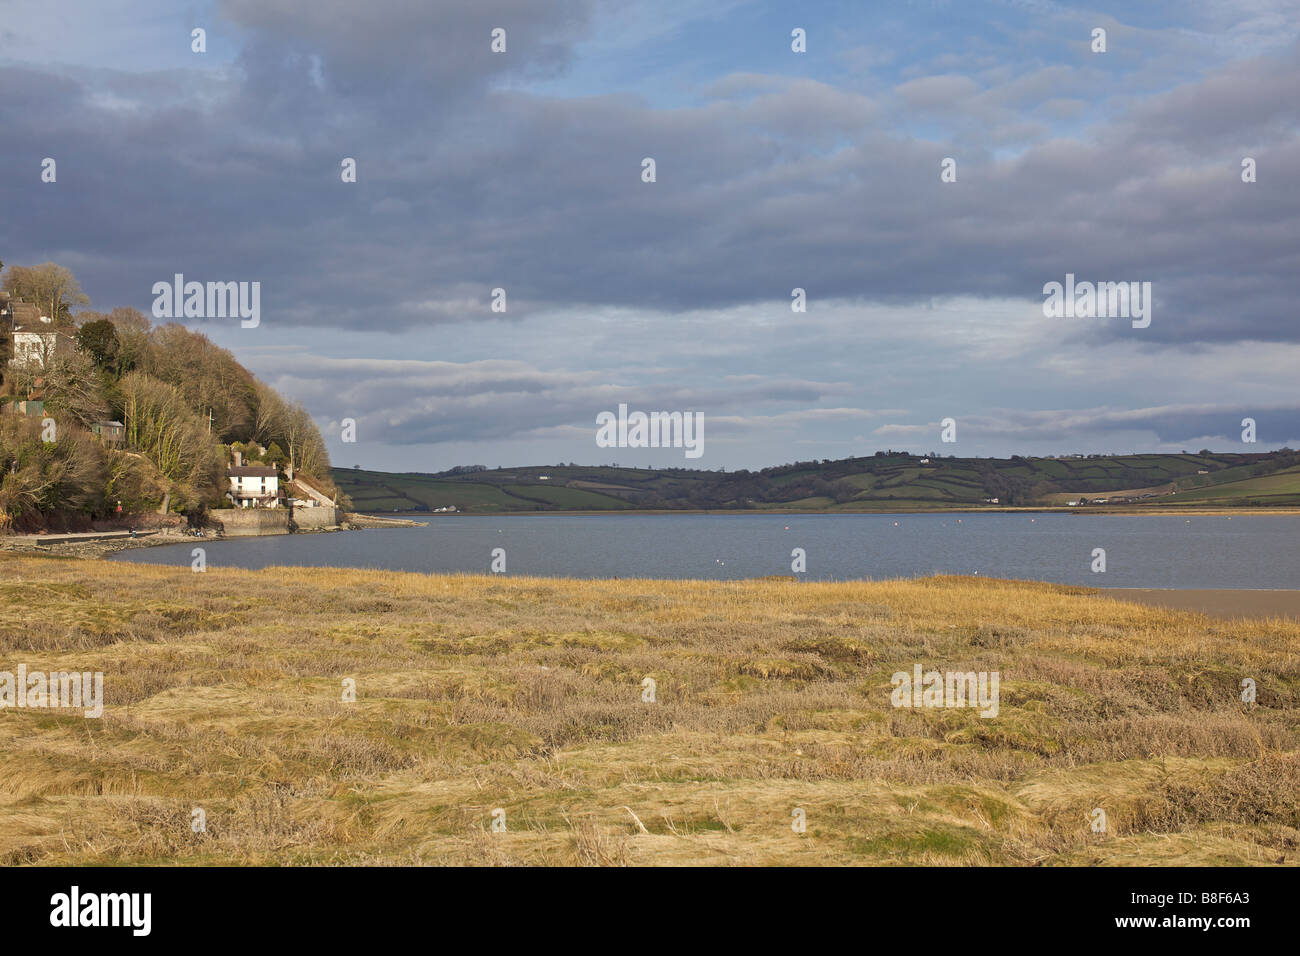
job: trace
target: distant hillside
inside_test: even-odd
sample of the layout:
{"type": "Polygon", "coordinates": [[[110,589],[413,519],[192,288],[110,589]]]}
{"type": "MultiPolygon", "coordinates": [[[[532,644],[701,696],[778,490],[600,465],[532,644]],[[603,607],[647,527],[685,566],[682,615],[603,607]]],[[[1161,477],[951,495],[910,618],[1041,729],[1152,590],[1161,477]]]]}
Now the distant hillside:
{"type": "Polygon", "coordinates": [[[332,472],[337,488],[349,495],[358,511],[429,511],[454,507],[457,512],[486,513],[543,511],[706,510],[895,511],[1069,505],[1114,508],[1257,506],[1300,507],[1300,454],[1286,449],[1273,453],[1146,455],[1091,457],[990,459],[922,456],[881,452],[871,457],[796,463],[756,471],[719,472],[684,469],[659,470],[561,465],[485,470],[458,469],[440,474],[394,473],[336,468],[332,472]]]}

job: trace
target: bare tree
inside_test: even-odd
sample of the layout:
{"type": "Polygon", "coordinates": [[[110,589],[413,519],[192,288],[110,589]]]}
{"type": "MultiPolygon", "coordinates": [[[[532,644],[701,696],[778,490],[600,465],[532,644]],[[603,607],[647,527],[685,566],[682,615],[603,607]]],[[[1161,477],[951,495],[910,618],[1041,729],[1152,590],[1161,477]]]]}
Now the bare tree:
{"type": "Polygon", "coordinates": [[[107,416],[109,410],[94,362],[86,353],[72,352],[52,356],[46,361],[44,377],[48,408],[54,413],[69,418],[85,428],[107,416]]]}
{"type": "Polygon", "coordinates": [[[47,442],[40,421],[29,417],[0,415],[0,532],[11,529],[14,525],[41,513],[91,511],[103,506],[104,451],[87,433],[74,428],[63,430],[57,442],[47,442]]]}
{"type": "Polygon", "coordinates": [[[87,305],[90,300],[71,271],[52,262],[48,262],[32,267],[11,266],[3,279],[3,289],[39,307],[42,313],[56,322],[71,322],[70,308],[75,305],[87,305]]]}
{"type": "Polygon", "coordinates": [[[166,509],[169,498],[174,498],[178,506],[184,507],[202,500],[214,500],[219,496],[223,461],[217,445],[207,437],[205,425],[200,421],[177,388],[134,371],[121,380],[127,445],[143,454],[170,484],[163,503],[166,509]]]}
{"type": "MultiPolygon", "coordinates": [[[[146,348],[136,363],[140,370],[181,390],[193,410],[205,421],[212,415],[212,434],[214,439],[229,441],[247,438],[252,430],[257,391],[255,379],[228,351],[217,346],[205,336],[174,323],[167,323],[149,331],[146,348]]],[[[132,332],[125,336],[130,348],[132,332]]]]}

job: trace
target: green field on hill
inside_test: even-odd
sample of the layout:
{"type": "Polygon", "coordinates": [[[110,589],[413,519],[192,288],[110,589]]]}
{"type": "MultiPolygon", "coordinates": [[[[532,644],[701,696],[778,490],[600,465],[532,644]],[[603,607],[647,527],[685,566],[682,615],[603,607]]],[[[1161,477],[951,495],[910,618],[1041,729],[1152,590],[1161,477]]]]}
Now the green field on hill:
{"type": "Polygon", "coordinates": [[[445,509],[473,513],[558,511],[683,510],[903,511],[1077,505],[1082,508],[1300,507],[1300,453],[1285,449],[1265,454],[1209,453],[1047,458],[967,458],[881,453],[868,457],[793,463],[752,472],[621,468],[610,466],[547,465],[505,469],[455,470],[438,474],[400,473],[334,468],[333,479],[359,512],[421,512],[445,509]]]}

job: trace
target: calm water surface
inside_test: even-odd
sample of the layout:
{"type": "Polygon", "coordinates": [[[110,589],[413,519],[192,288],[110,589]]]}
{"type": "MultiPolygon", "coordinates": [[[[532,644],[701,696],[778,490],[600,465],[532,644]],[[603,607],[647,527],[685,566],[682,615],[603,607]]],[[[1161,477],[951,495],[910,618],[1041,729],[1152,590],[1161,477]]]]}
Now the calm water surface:
{"type": "Polygon", "coordinates": [[[941,515],[782,515],[418,516],[428,527],[206,541],[122,552],[114,560],[189,566],[191,547],[204,546],[209,567],[334,566],[429,572],[487,572],[493,548],[505,549],[508,573],[516,575],[728,579],[791,574],[791,551],[798,546],[807,553],[807,578],[815,580],[906,577],[937,573],[974,574],[1103,587],[1197,588],[1300,588],[1300,516],[1250,515],[1189,517],[1064,514],[1025,515],[948,513],[941,515]],[[1106,573],[1092,573],[1093,549],[1106,549],[1106,573]]]}

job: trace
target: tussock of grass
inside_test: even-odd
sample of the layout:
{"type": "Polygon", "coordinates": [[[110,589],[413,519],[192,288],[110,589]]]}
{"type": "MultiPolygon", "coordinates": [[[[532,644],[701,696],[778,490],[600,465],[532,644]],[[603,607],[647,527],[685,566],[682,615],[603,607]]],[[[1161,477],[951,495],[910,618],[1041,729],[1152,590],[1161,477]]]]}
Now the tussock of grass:
{"type": "Polygon", "coordinates": [[[320,569],[226,570],[66,561],[0,554],[0,667],[105,672],[105,717],[28,709],[0,711],[0,863],[485,864],[1267,864],[1300,860],[1300,665],[1293,625],[1280,621],[1227,622],[1106,599],[1079,587],[949,577],[879,582],[576,581],[320,569]],[[985,720],[969,709],[892,709],[890,676],[919,662],[926,668],[1001,672],[1000,715],[985,720]],[[1241,704],[1241,678],[1256,679],[1258,704],[1241,704]],[[1091,831],[1093,809],[1106,810],[1107,833],[1091,831]],[[343,679],[355,680],[356,702],[341,700],[343,679]],[[655,703],[642,702],[644,677],[655,680],[655,703]],[[206,832],[191,829],[194,808],[206,811],[206,832]],[[507,832],[491,830],[495,809],[506,811],[507,832]],[[806,814],[806,833],[791,830],[796,807],[806,814]]]}

